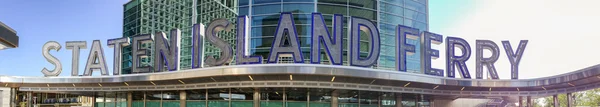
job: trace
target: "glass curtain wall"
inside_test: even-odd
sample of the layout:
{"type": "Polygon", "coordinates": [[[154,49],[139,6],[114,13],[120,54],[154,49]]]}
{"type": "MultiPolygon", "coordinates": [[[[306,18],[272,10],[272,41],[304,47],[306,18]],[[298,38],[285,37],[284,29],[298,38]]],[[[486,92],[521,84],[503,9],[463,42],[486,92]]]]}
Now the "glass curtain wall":
{"type": "MultiPolygon", "coordinates": [[[[291,87],[287,88],[227,88],[207,89],[185,90],[186,107],[254,107],[254,100],[258,100],[261,107],[331,107],[332,98],[332,94],[337,92],[338,107],[395,107],[396,104],[401,104],[405,107],[429,107],[431,104],[431,96],[412,94],[402,94],[403,102],[396,102],[396,93],[367,91],[349,90],[322,89],[314,88],[294,88],[291,87]],[[260,99],[254,99],[254,93],[256,90],[260,96],[260,99]]],[[[180,107],[180,101],[182,101],[180,94],[181,91],[136,91],[132,93],[132,107],[180,107]]],[[[97,92],[95,107],[127,107],[127,92],[97,92]]],[[[44,95],[43,97],[56,97],[51,95],[44,95]]],[[[63,96],[64,98],[70,97],[68,96],[63,96]]]]}

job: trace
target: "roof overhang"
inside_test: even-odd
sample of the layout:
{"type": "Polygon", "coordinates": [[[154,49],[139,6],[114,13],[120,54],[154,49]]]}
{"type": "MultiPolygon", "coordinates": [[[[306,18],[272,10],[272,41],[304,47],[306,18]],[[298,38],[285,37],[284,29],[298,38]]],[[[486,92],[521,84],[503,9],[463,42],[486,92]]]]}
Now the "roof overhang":
{"type": "Polygon", "coordinates": [[[255,65],[240,65],[203,68],[169,72],[108,76],[74,77],[34,77],[0,76],[0,86],[11,87],[19,87],[24,91],[121,91],[144,90],[173,90],[207,88],[240,87],[296,87],[319,88],[351,89],[364,90],[397,91],[402,92],[428,94],[433,94],[479,96],[540,96],[550,94],[574,92],[586,90],[600,87],[600,65],[594,66],[566,74],[536,79],[502,80],[464,79],[441,77],[421,74],[384,70],[347,66],[308,64],[257,64],[255,65]]]}

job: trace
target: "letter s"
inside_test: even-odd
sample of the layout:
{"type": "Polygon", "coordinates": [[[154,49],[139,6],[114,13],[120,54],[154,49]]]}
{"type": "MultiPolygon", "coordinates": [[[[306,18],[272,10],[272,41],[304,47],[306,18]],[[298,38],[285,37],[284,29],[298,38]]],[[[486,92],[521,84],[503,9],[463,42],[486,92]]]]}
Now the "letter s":
{"type": "Polygon", "coordinates": [[[55,65],[55,69],[51,71],[44,67],[42,71],[41,71],[46,77],[51,76],[57,76],[61,73],[62,69],[62,65],[58,59],[52,55],[51,55],[49,51],[52,50],[56,50],[57,52],[61,49],[61,45],[58,42],[54,41],[50,41],[44,44],[42,49],[42,53],[46,60],[52,64],[55,65]]]}

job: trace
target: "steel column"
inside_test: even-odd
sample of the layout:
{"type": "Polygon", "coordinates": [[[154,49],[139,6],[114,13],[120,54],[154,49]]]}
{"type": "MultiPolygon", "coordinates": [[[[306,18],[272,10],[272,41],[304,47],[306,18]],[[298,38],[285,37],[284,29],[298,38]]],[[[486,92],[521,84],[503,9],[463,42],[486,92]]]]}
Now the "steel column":
{"type": "Polygon", "coordinates": [[[527,102],[526,100],[527,106],[525,107],[533,107],[532,103],[531,96],[527,96],[527,100],[526,98],[527,102]]]}
{"type": "Polygon", "coordinates": [[[573,95],[571,93],[567,93],[567,107],[571,107],[571,104],[573,103],[571,103],[573,99],[572,98],[571,96],[573,95]]]}
{"type": "Polygon", "coordinates": [[[130,91],[128,92],[127,93],[127,107],[132,107],[132,92],[130,91]]]}
{"type": "Polygon", "coordinates": [[[523,98],[524,97],[520,96],[518,98],[519,102],[518,100],[518,107],[524,107],[523,104],[523,98]]]}
{"type": "Polygon", "coordinates": [[[338,107],[338,99],[339,95],[338,90],[334,90],[333,92],[332,90],[331,96],[332,94],[331,101],[332,99],[331,103],[331,107],[338,107]]]}
{"type": "Polygon", "coordinates": [[[254,89],[253,102],[253,107],[260,107],[260,92],[258,88],[256,88],[254,89]]]}
{"type": "Polygon", "coordinates": [[[181,90],[179,94],[180,94],[180,107],[186,107],[187,94],[186,91],[182,90],[181,90]]]}
{"type": "Polygon", "coordinates": [[[558,100],[558,95],[553,95],[553,101],[554,107],[560,107],[559,98],[558,100]]]}
{"type": "Polygon", "coordinates": [[[397,105],[394,107],[402,107],[402,95],[399,93],[395,93],[396,101],[395,105],[397,105]]]}

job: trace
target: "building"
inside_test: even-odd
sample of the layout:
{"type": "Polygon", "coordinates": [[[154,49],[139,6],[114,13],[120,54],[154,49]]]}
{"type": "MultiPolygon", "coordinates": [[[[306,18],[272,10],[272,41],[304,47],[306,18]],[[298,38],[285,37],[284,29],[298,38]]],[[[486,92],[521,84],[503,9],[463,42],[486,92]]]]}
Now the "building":
{"type": "MultiPolygon", "coordinates": [[[[424,31],[428,30],[427,0],[238,0],[133,0],[124,5],[124,38],[142,34],[149,34],[160,31],[166,32],[174,28],[182,29],[181,65],[183,69],[179,71],[130,74],[131,56],[123,58],[123,75],[88,77],[36,77],[0,76],[1,93],[7,93],[8,97],[2,96],[3,100],[9,99],[9,104],[5,106],[68,106],[119,107],[337,107],[434,107],[457,106],[513,106],[514,102],[524,106],[523,100],[530,104],[532,98],[577,92],[600,87],[600,65],[550,77],[519,80],[494,80],[451,78],[428,75],[421,73],[418,53],[409,58],[409,71],[405,72],[393,70],[395,59],[395,41],[394,30],[396,25],[410,26],[424,31]],[[322,64],[287,64],[292,59],[284,55],[277,64],[231,65],[193,69],[190,69],[191,32],[190,27],[195,23],[207,24],[215,18],[225,18],[235,23],[237,15],[248,15],[251,19],[250,54],[266,56],[273,40],[273,36],[280,12],[292,12],[300,38],[302,52],[308,55],[310,27],[310,13],[319,12],[323,14],[326,22],[331,27],[332,14],[343,14],[346,18],[353,16],[366,18],[377,24],[383,42],[381,56],[376,67],[331,66],[326,59],[322,64]]],[[[223,32],[219,36],[232,44],[235,50],[235,32],[223,32]]],[[[206,50],[206,55],[217,55],[220,51],[209,45],[206,50]]],[[[131,47],[125,47],[124,56],[131,55],[131,47]]],[[[142,59],[145,65],[152,66],[152,59],[142,59]]],[[[368,43],[361,41],[361,49],[368,49],[368,43]]],[[[146,43],[143,47],[152,50],[152,43],[146,43]]],[[[408,41],[419,47],[419,41],[408,41]]],[[[304,60],[308,62],[309,58],[305,56],[304,60]]]]}
{"type": "MultiPolygon", "coordinates": [[[[310,31],[311,13],[316,12],[322,13],[329,28],[333,27],[332,22],[333,14],[340,14],[345,16],[347,21],[349,16],[356,16],[366,18],[376,23],[380,31],[382,43],[381,47],[382,51],[378,63],[374,68],[380,69],[393,70],[395,63],[395,53],[394,51],[396,38],[394,32],[395,26],[399,24],[416,28],[426,32],[428,28],[427,0],[332,0],[256,0],[252,1],[248,0],[239,0],[239,15],[248,15],[251,19],[251,48],[250,52],[254,55],[261,55],[266,58],[269,52],[279,17],[280,12],[292,12],[294,16],[294,20],[300,41],[302,51],[303,51],[305,62],[310,62],[308,55],[310,55],[310,31]]],[[[407,42],[411,43],[417,47],[417,53],[408,58],[408,72],[420,72],[419,51],[420,42],[416,40],[410,40],[407,42]]],[[[367,56],[366,52],[369,48],[368,42],[362,42],[361,47],[362,56],[367,56]]],[[[329,63],[328,59],[323,57],[323,63],[329,63]]],[[[345,27],[343,32],[347,32],[347,27],[345,27]]],[[[290,58],[278,58],[281,59],[292,59],[290,58]]],[[[343,48],[347,47],[345,43],[343,48]]],[[[346,61],[343,65],[347,65],[346,61]]]]}
{"type": "Polygon", "coordinates": [[[17,48],[19,45],[19,38],[16,33],[16,31],[8,26],[1,22],[0,23],[0,50],[8,49],[13,48],[17,48]]]}

